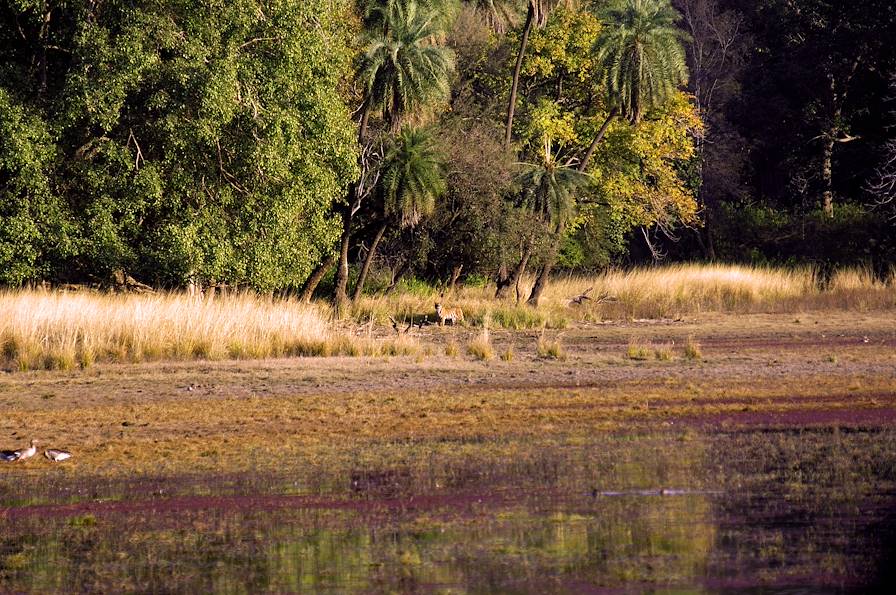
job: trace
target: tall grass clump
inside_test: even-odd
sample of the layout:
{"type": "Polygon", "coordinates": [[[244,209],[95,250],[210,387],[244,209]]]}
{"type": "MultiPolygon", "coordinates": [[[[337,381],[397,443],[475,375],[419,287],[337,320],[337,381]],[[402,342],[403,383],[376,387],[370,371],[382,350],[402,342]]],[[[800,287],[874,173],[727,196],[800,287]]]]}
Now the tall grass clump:
{"type": "Polygon", "coordinates": [[[558,281],[553,287],[549,286],[550,296],[559,300],[561,296],[575,296],[592,287],[588,295],[597,299],[584,301],[585,308],[593,307],[603,300],[602,308],[612,315],[633,318],[654,318],[674,316],[684,312],[717,311],[750,311],[763,304],[770,305],[802,297],[815,291],[810,269],[776,269],[757,267],[721,265],[673,265],[648,269],[612,270],[593,278],[573,278],[558,281]]]}
{"type": "Polygon", "coordinates": [[[643,361],[649,359],[653,353],[653,346],[650,344],[646,344],[636,340],[630,340],[626,350],[626,357],[629,359],[643,361]]]}
{"type": "Polygon", "coordinates": [[[494,287],[477,287],[460,289],[442,298],[434,287],[428,295],[419,290],[411,294],[394,293],[380,296],[365,296],[352,306],[351,317],[359,324],[372,318],[379,324],[388,325],[390,317],[399,321],[436,322],[435,302],[442,301],[446,307],[460,307],[463,311],[466,324],[476,327],[483,327],[489,325],[493,328],[519,330],[545,327],[552,328],[565,328],[570,321],[566,310],[533,308],[524,304],[518,304],[508,301],[497,301],[493,299],[494,287]]]}
{"type": "Polygon", "coordinates": [[[467,353],[479,360],[488,361],[495,357],[494,350],[491,341],[489,330],[485,326],[480,334],[468,343],[467,348],[467,353]]]}
{"type": "MultiPolygon", "coordinates": [[[[365,296],[353,306],[353,318],[360,323],[372,317],[380,324],[388,324],[390,315],[397,320],[435,321],[434,303],[441,300],[447,307],[462,307],[467,324],[478,327],[489,314],[492,327],[515,330],[544,328],[563,329],[573,320],[596,321],[612,319],[665,318],[704,312],[743,313],[787,313],[816,309],[867,309],[896,307],[896,281],[892,273],[883,280],[864,268],[840,269],[829,275],[821,275],[819,270],[807,266],[794,268],[719,264],[679,264],[668,266],[614,270],[591,276],[557,277],[549,283],[537,309],[511,299],[498,301],[494,299],[494,285],[478,283],[448,291],[441,298],[439,289],[415,281],[413,291],[365,296]],[[584,295],[577,304],[572,299],[584,295]]],[[[533,279],[527,278],[521,282],[523,300],[527,295],[533,279]]]]}
{"type": "Polygon", "coordinates": [[[23,290],[0,292],[0,362],[19,369],[66,369],[89,366],[95,362],[136,362],[158,360],[248,358],[405,353],[413,350],[408,339],[401,345],[361,340],[335,332],[322,309],[289,300],[272,300],[248,293],[196,298],[181,294],[141,294],[65,293],[23,290]]]}
{"type": "Polygon", "coordinates": [[[549,339],[545,337],[544,328],[538,338],[536,344],[536,355],[540,358],[549,359],[566,360],[567,355],[558,336],[553,339],[549,339]]]}
{"type": "Polygon", "coordinates": [[[697,360],[702,358],[702,352],[700,344],[696,341],[692,335],[688,335],[684,348],[684,355],[689,360],[697,360]]]}

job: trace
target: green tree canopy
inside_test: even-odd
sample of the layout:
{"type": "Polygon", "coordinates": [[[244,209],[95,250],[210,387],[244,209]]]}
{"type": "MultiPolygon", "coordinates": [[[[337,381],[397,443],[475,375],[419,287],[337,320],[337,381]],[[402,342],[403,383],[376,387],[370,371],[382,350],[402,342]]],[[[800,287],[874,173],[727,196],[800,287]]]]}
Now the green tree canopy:
{"type": "MultiPolygon", "coordinates": [[[[400,126],[402,117],[426,108],[435,102],[446,99],[450,94],[451,73],[454,67],[454,56],[451,50],[436,42],[444,36],[445,16],[436,5],[422,0],[384,0],[375,2],[368,10],[369,27],[368,32],[369,42],[365,51],[360,77],[366,96],[365,110],[382,111],[385,121],[394,129],[400,126]]],[[[366,124],[366,113],[362,131],[366,124]]]]}
{"type": "Polygon", "coordinates": [[[2,280],[15,283],[47,276],[52,269],[75,280],[102,278],[121,268],[155,284],[180,285],[190,276],[267,290],[300,284],[319,254],[338,235],[338,222],[327,215],[330,203],[339,200],[356,171],[354,133],[339,87],[351,67],[349,2],[325,0],[268,3],[254,0],[158,0],[137,3],[115,0],[99,3],[50,1],[8,3],[0,17],[0,122],[16,131],[2,146],[1,166],[11,175],[0,183],[0,202],[18,201],[15,222],[0,229],[0,256],[27,249],[31,255],[2,280]]]}
{"type": "Polygon", "coordinates": [[[382,181],[384,200],[384,215],[396,218],[402,226],[409,227],[416,225],[422,217],[431,214],[435,209],[437,198],[444,194],[446,187],[444,164],[436,146],[429,134],[424,129],[404,128],[395,140],[385,156],[383,167],[382,181]]]}
{"type": "Polygon", "coordinates": [[[688,74],[682,41],[687,35],[675,25],[681,16],[666,0],[614,0],[600,16],[606,25],[596,45],[596,59],[602,66],[610,106],[618,109],[622,115],[637,125],[645,112],[665,102],[687,79],[688,74]]]}

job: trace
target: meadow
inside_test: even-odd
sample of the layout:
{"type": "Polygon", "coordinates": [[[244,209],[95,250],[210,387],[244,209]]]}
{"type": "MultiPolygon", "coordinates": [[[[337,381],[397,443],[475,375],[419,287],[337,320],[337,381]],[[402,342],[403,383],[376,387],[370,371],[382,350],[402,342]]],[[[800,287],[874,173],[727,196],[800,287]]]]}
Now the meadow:
{"type": "MultiPolygon", "coordinates": [[[[497,329],[564,329],[580,323],[676,318],[704,313],[746,314],[755,313],[784,314],[823,310],[859,312],[896,309],[896,283],[892,274],[882,281],[863,268],[838,270],[823,284],[812,268],[780,269],[739,266],[678,265],[660,268],[611,271],[597,276],[559,278],[547,287],[541,306],[535,308],[509,300],[493,300],[494,287],[488,284],[461,287],[445,296],[443,290],[416,282],[390,295],[363,296],[352,308],[349,318],[334,321],[325,303],[305,304],[291,298],[264,297],[248,292],[196,297],[180,293],[126,294],[25,290],[0,292],[0,364],[18,370],[87,368],[97,362],[141,362],[175,360],[257,359],[300,356],[423,355],[435,352],[431,346],[422,346],[413,332],[391,332],[393,321],[396,331],[409,331],[437,321],[433,305],[440,301],[463,309],[467,326],[497,329]]],[[[521,294],[527,296],[531,278],[521,283],[521,294]]]]}
{"type": "Polygon", "coordinates": [[[555,281],[540,309],[490,300],[488,287],[463,286],[443,299],[468,312],[463,326],[407,325],[433,319],[439,289],[420,287],[393,295],[365,297],[348,318],[333,320],[325,306],[240,293],[192,298],[178,294],[124,295],[22,291],[2,295],[4,367],[0,380],[0,448],[18,448],[35,437],[43,448],[67,448],[74,456],[61,464],[39,458],[0,465],[0,592],[144,591],[263,592],[569,592],[621,589],[711,591],[739,588],[864,591],[887,585],[896,530],[890,512],[896,504],[896,299],[893,286],[857,271],[840,272],[821,286],[812,272],[730,267],[675,267],[555,281]],[[595,300],[568,303],[590,287],[595,300]]]}

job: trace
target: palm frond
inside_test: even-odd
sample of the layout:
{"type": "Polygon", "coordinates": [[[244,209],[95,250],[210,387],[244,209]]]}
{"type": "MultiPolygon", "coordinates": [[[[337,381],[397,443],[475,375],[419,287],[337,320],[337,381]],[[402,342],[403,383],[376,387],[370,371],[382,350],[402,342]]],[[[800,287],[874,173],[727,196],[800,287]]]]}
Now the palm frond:
{"type": "Polygon", "coordinates": [[[444,34],[444,19],[435,2],[423,0],[383,0],[370,6],[366,14],[369,30],[369,40],[363,56],[359,77],[364,86],[370,107],[382,112],[393,128],[397,128],[403,116],[434,102],[448,98],[450,91],[450,77],[454,67],[454,56],[451,50],[436,43],[444,34]]]}
{"type": "Polygon", "coordinates": [[[643,113],[662,104],[681,85],[687,82],[688,73],[682,41],[688,36],[675,25],[682,18],[667,0],[615,0],[600,15],[607,25],[596,43],[595,57],[602,66],[610,105],[619,109],[620,113],[634,123],[640,121],[643,113]]]}
{"type": "Polygon", "coordinates": [[[431,137],[425,130],[405,127],[398,135],[386,154],[383,165],[382,183],[384,200],[384,214],[398,219],[403,227],[411,227],[417,224],[421,219],[434,211],[437,199],[445,193],[447,186],[443,159],[431,137]]]}

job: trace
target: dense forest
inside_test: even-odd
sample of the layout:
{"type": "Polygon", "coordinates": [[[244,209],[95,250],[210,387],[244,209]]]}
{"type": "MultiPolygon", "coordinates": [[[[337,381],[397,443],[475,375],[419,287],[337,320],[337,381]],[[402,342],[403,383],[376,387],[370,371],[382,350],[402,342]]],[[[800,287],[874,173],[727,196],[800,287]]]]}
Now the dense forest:
{"type": "Polygon", "coordinates": [[[493,281],[504,296],[527,271],[537,276],[529,301],[536,304],[547,277],[558,271],[595,271],[611,265],[688,260],[816,265],[821,271],[840,264],[865,265],[883,274],[896,260],[896,55],[896,11],[886,0],[468,0],[81,0],[5,0],[0,7],[0,284],[14,286],[38,282],[107,283],[126,274],[153,286],[176,288],[195,282],[334,296],[340,306],[367,290],[389,290],[403,279],[493,281]]]}

